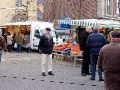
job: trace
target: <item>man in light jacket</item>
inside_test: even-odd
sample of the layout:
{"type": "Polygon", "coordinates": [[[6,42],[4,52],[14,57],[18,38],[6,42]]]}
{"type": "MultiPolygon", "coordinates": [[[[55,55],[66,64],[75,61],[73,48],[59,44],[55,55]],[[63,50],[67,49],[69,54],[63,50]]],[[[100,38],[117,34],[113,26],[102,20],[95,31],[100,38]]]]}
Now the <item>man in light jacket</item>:
{"type": "Polygon", "coordinates": [[[40,37],[39,47],[38,48],[42,51],[41,58],[42,59],[41,63],[42,69],[42,76],[46,76],[45,69],[46,60],[48,60],[48,75],[54,75],[52,71],[52,58],[53,44],[54,46],[53,41],[53,36],[52,38],[50,31],[51,33],[51,29],[50,28],[46,28],[46,32],[47,33],[43,34],[44,35],[40,37]]]}

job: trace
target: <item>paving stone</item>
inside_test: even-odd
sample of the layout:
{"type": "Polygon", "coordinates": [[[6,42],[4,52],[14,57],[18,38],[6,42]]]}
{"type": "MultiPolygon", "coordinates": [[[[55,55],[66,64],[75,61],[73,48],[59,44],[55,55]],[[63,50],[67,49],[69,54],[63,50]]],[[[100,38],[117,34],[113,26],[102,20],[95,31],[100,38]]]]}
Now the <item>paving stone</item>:
{"type": "MultiPolygon", "coordinates": [[[[95,81],[91,81],[89,80],[90,76],[84,76],[86,77],[81,76],[81,66],[82,65],[78,64],[78,67],[74,67],[73,64],[73,62],[66,62],[58,60],[52,60],[54,61],[53,66],[53,71],[55,75],[54,76],[50,76],[48,75],[45,77],[44,78],[41,74],[41,55],[35,52],[29,53],[24,52],[22,53],[7,53],[5,57],[4,53],[2,58],[5,60],[0,63],[0,90],[104,90],[104,82],[99,82],[98,75],[97,76],[95,81]]],[[[47,68],[46,70],[46,75],[47,73],[47,68]]]]}

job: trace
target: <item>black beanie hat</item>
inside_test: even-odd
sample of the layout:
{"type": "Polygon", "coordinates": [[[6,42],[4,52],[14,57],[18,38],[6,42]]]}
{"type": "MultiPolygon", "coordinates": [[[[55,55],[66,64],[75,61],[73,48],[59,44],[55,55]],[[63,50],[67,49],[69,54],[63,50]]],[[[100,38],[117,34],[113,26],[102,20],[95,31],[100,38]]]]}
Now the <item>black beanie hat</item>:
{"type": "Polygon", "coordinates": [[[47,31],[51,31],[51,29],[50,28],[46,28],[47,31]]]}
{"type": "Polygon", "coordinates": [[[115,38],[120,38],[120,31],[112,31],[111,34],[112,37],[115,38]]]}

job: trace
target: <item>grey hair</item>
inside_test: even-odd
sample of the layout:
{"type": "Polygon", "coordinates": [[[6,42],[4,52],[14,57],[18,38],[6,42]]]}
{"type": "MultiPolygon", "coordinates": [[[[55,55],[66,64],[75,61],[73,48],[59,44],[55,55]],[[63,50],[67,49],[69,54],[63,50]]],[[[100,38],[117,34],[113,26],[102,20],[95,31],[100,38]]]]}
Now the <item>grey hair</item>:
{"type": "Polygon", "coordinates": [[[98,27],[94,27],[93,30],[93,32],[98,32],[99,30],[99,28],[98,27]]]}

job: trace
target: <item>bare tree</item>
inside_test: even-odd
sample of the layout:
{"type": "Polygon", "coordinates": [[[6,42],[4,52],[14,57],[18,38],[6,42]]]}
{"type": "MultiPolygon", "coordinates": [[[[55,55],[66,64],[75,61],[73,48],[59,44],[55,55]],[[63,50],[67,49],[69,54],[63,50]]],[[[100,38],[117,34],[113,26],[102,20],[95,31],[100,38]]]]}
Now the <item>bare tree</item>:
{"type": "Polygon", "coordinates": [[[80,19],[80,6],[81,8],[80,4],[81,0],[44,0],[44,20],[47,21],[55,21],[63,17],[66,17],[76,19],[80,19]]]}
{"type": "Polygon", "coordinates": [[[75,19],[87,18],[85,19],[90,18],[95,18],[97,14],[96,11],[97,13],[97,0],[44,0],[44,20],[47,21],[55,21],[61,18],[61,17],[65,17],[75,19]]]}

